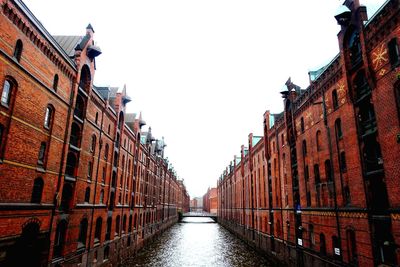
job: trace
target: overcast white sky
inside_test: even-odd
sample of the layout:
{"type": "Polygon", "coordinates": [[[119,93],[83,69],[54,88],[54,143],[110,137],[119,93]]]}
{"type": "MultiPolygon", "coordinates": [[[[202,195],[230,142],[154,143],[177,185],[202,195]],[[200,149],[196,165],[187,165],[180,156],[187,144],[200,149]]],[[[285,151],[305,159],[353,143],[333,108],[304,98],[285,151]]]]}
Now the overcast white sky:
{"type": "MultiPolygon", "coordinates": [[[[128,108],[128,112],[142,112],[144,118],[157,138],[164,136],[167,144],[166,153],[180,177],[184,179],[191,197],[202,196],[209,186],[215,186],[219,176],[235,155],[240,155],[240,146],[247,143],[248,134],[252,132],[256,135],[262,135],[262,115],[268,109],[274,112],[282,112],[283,106],[279,92],[290,75],[293,82],[305,88],[308,84],[308,72],[328,63],[338,52],[337,35],[339,28],[333,16],[343,0],[288,0],[284,1],[248,0],[155,0],[137,1],[25,0],[26,4],[52,35],[84,35],[87,24],[91,23],[95,31],[95,41],[101,47],[103,54],[97,58],[97,69],[94,83],[98,85],[127,86],[128,93],[133,99],[128,108]]],[[[370,17],[386,0],[361,0],[361,4],[366,4],[370,17]]]]}

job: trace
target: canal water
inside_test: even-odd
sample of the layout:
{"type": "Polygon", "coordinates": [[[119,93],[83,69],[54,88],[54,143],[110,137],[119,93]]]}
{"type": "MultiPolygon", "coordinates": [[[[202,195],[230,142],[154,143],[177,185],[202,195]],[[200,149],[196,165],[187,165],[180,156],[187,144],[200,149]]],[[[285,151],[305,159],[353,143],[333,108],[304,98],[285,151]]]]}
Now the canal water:
{"type": "Polygon", "coordinates": [[[236,237],[218,224],[214,223],[208,218],[184,218],[189,223],[178,223],[174,225],[157,238],[154,242],[143,249],[132,259],[123,266],[130,267],[199,267],[231,267],[274,266],[263,257],[258,254],[236,237]]]}

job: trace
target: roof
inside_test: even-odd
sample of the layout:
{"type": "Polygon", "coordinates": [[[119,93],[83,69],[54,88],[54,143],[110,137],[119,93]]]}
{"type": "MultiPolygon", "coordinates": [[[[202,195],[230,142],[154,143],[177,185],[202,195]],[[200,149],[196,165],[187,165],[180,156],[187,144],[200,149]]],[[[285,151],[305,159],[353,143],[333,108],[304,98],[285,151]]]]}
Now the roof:
{"type": "Polygon", "coordinates": [[[126,113],[125,116],[125,122],[134,122],[136,118],[137,114],[135,113],[126,113]]]}
{"type": "Polygon", "coordinates": [[[82,36],[67,36],[61,35],[59,36],[53,36],[53,37],[56,41],[66,53],[70,58],[74,57],[75,53],[75,49],[76,47],[82,39],[82,36]]]}

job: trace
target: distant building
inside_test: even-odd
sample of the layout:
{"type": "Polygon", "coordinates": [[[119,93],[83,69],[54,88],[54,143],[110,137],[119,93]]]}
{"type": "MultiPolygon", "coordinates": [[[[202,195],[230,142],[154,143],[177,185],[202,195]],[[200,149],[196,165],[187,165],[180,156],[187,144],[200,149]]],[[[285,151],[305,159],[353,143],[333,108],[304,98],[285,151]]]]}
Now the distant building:
{"type": "Polygon", "coordinates": [[[203,196],[203,210],[209,213],[217,214],[218,208],[218,199],[217,188],[210,188],[206,191],[208,192],[203,196]]]}

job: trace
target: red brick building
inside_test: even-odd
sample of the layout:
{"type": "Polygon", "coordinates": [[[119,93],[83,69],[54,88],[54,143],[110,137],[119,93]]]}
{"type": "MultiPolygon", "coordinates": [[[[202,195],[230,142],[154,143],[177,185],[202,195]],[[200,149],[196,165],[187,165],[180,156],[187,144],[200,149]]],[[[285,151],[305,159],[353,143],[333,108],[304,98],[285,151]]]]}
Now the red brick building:
{"type": "Polygon", "coordinates": [[[104,266],[115,265],[136,252],[146,240],[178,220],[177,210],[187,209],[189,199],[184,185],[177,179],[168,162],[163,158],[164,142],[153,137],[150,130],[144,133],[140,128],[145,124],[141,117],[126,112],[126,106],[131,100],[125,89],[93,86],[96,57],[102,53],[94,44],[94,29],[89,25],[84,36],[51,36],[39,21],[20,0],[0,0],[0,80],[1,85],[0,126],[0,266],[104,266]]]}
{"type": "Polygon", "coordinates": [[[208,188],[207,192],[203,197],[203,210],[209,213],[217,214],[218,204],[218,199],[217,188],[208,188]]]}
{"type": "Polygon", "coordinates": [[[219,221],[250,243],[266,252],[270,256],[286,262],[290,265],[322,266],[398,266],[400,262],[400,188],[400,66],[400,1],[388,0],[373,18],[367,19],[366,8],[359,5],[359,0],[347,0],[335,17],[341,27],[338,37],[340,52],[329,64],[317,71],[310,73],[310,85],[303,90],[289,79],[285,84],[287,89],[282,92],[284,111],[279,114],[271,114],[267,111],[264,115],[264,134],[261,138],[250,135],[247,148],[242,147],[241,156],[236,158],[220,178],[218,184],[219,205],[218,209],[219,221]]]}

